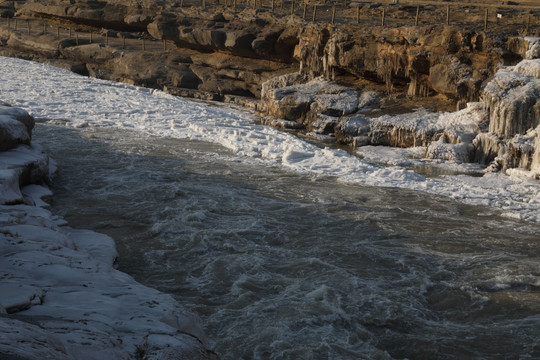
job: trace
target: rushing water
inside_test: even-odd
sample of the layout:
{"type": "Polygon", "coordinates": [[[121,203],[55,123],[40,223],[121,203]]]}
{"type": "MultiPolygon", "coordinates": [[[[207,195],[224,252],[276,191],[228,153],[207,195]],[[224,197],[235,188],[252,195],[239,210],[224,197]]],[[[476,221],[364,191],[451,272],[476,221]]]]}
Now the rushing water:
{"type": "Polygon", "coordinates": [[[53,210],[66,218],[73,227],[87,228],[112,235],[118,244],[121,270],[131,273],[138,281],[174,295],[178,301],[201,316],[211,347],[224,359],[451,359],[525,359],[540,358],[540,226],[499,217],[496,210],[460,204],[450,200],[413,191],[346,184],[331,178],[296,176],[277,167],[262,166],[256,161],[246,162],[220,146],[202,142],[142,137],[134,132],[98,128],[74,129],[42,124],[35,130],[35,139],[57,160],[60,170],[53,184],[54,197],[53,210]]]}

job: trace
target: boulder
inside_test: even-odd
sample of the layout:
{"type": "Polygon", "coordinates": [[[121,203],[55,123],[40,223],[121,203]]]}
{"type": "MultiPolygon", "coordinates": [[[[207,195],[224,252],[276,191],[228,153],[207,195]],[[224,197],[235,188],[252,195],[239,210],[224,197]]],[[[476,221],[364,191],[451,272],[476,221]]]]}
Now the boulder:
{"type": "Polygon", "coordinates": [[[455,58],[451,58],[448,63],[442,63],[434,65],[429,69],[429,81],[433,89],[450,97],[461,98],[467,98],[467,87],[468,89],[467,81],[471,77],[471,73],[469,67],[460,63],[455,58]]]}
{"type": "Polygon", "coordinates": [[[439,139],[430,143],[426,150],[424,157],[428,159],[437,159],[456,162],[461,163],[466,163],[470,162],[471,153],[473,152],[473,148],[471,144],[465,143],[461,143],[455,144],[449,143],[443,134],[439,139]]]}
{"type": "Polygon", "coordinates": [[[74,46],[75,44],[69,42],[67,43],[62,43],[60,47],[60,51],[64,57],[77,62],[98,64],[107,63],[120,55],[120,53],[112,48],[101,44],[89,44],[74,46]]]}
{"type": "Polygon", "coordinates": [[[19,33],[12,32],[6,44],[10,47],[22,51],[42,55],[47,57],[54,58],[58,57],[60,53],[56,43],[51,37],[47,35],[38,36],[26,35],[25,33],[17,32],[19,33]]]}
{"type": "Polygon", "coordinates": [[[354,114],[356,115],[346,116],[341,118],[335,129],[336,140],[341,143],[346,144],[352,144],[354,147],[367,145],[371,144],[370,136],[371,120],[363,114],[354,114]]]}

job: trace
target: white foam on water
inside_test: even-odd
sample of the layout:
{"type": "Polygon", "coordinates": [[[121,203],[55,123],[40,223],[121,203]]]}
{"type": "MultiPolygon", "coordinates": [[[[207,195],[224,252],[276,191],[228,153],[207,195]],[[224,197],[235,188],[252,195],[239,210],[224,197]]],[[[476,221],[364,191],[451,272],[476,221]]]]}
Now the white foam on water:
{"type": "Polygon", "coordinates": [[[468,204],[485,205],[498,208],[506,216],[540,223],[540,182],[522,177],[491,174],[482,177],[458,176],[446,176],[436,179],[426,178],[412,171],[396,166],[380,166],[372,165],[341,150],[322,149],[288,133],[281,132],[276,129],[255,124],[255,117],[249,112],[223,107],[218,108],[172,96],[161,91],[80,76],[73,73],[46,65],[16,59],[0,57],[1,68],[10,70],[0,72],[0,91],[2,100],[25,109],[37,118],[58,119],[68,119],[65,124],[75,127],[95,126],[131,129],[153,136],[194,139],[218,143],[246,159],[258,159],[264,162],[279,164],[295,173],[335,177],[341,181],[388,187],[397,187],[423,191],[449,197],[468,204]]]}

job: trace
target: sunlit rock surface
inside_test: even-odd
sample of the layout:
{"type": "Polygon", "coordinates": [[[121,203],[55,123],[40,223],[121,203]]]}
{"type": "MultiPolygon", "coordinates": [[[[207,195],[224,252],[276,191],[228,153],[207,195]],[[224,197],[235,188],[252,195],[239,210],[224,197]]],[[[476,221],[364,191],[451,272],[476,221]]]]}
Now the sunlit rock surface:
{"type": "MultiPolygon", "coordinates": [[[[194,61],[164,61],[157,56],[135,56],[148,67],[146,76],[141,76],[145,71],[116,73],[116,69],[97,62],[90,56],[76,60],[89,68],[90,75],[112,80],[127,81],[137,85],[166,88],[175,94],[186,96],[209,92],[221,98],[225,95],[260,97],[259,89],[262,83],[272,77],[296,71],[300,67],[313,78],[335,72],[363,79],[378,85],[385,84],[388,91],[423,97],[441,93],[463,106],[466,102],[478,101],[482,84],[497,71],[498,66],[524,58],[535,58],[540,46],[536,37],[516,37],[492,31],[483,31],[476,26],[432,25],[425,24],[414,26],[406,23],[399,27],[360,26],[349,23],[330,26],[324,21],[307,21],[297,16],[284,16],[268,9],[245,7],[235,9],[232,5],[202,7],[171,0],[147,1],[117,0],[92,1],[48,0],[28,0],[11,5],[6,11],[6,16],[16,15],[93,28],[95,32],[107,33],[111,41],[116,38],[116,48],[120,38],[137,39],[143,34],[156,40],[164,40],[185,52],[192,51],[209,58],[228,58],[235,64],[198,64],[194,61]],[[173,84],[168,74],[177,70],[175,65],[180,65],[179,74],[187,80],[173,84]],[[170,69],[164,72],[154,63],[160,63],[170,69]]],[[[18,50],[43,62],[43,57],[75,61],[61,49],[80,46],[73,40],[58,40],[55,35],[26,36],[25,31],[13,32],[6,29],[0,38],[9,48],[18,50]]],[[[379,4],[357,3],[350,9],[357,8],[360,16],[373,18],[379,4]]],[[[387,7],[389,17],[415,16],[404,12],[400,5],[387,7]]],[[[125,62],[124,66],[128,67],[138,64],[125,62]]]]}
{"type": "Polygon", "coordinates": [[[488,170],[505,170],[515,168],[531,171],[530,176],[537,177],[537,149],[536,142],[540,120],[540,59],[522,60],[516,66],[500,69],[484,88],[482,102],[470,103],[462,110],[452,113],[436,112],[419,109],[409,113],[396,115],[368,116],[367,109],[380,106],[380,96],[373,92],[363,92],[338,85],[321,77],[311,80],[306,74],[298,73],[278,77],[263,83],[261,111],[270,118],[265,118],[264,123],[287,128],[302,128],[316,134],[331,134],[339,142],[353,146],[380,145],[395,147],[425,147],[424,158],[457,162],[461,163],[476,162],[489,165],[488,170]]]}
{"type": "Polygon", "coordinates": [[[529,171],[531,177],[540,177],[538,159],[538,138],[540,130],[540,58],[530,60],[524,60],[515,66],[499,70],[494,77],[486,86],[483,92],[483,97],[489,119],[489,130],[491,135],[483,136],[475,140],[478,154],[492,161],[491,168],[504,170],[514,168],[518,168],[529,171]]]}
{"type": "Polygon", "coordinates": [[[324,134],[334,134],[340,143],[351,144],[355,147],[367,145],[381,145],[397,147],[413,147],[422,146],[426,147],[435,142],[440,145],[435,149],[435,143],[426,157],[464,162],[468,162],[472,151],[472,140],[481,130],[482,124],[485,120],[482,103],[470,103],[467,108],[455,113],[440,113],[424,110],[396,116],[388,115],[377,117],[369,117],[364,113],[371,108],[380,106],[380,94],[373,92],[363,92],[351,89],[320,78],[309,81],[300,74],[279,77],[263,84],[262,106],[270,116],[300,123],[309,131],[324,134]]]}

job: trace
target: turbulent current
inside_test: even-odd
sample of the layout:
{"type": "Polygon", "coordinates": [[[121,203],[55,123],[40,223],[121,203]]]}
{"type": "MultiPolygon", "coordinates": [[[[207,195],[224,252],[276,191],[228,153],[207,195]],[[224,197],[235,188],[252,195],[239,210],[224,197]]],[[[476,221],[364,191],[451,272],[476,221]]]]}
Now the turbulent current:
{"type": "Polygon", "coordinates": [[[144,136],[134,131],[94,127],[75,129],[43,123],[37,126],[34,137],[57,162],[60,170],[53,183],[53,209],[75,227],[90,229],[111,235],[116,241],[120,256],[120,268],[142,283],[168,293],[201,316],[209,343],[222,359],[467,359],[527,359],[540,358],[540,225],[500,217],[496,209],[466,205],[447,198],[410,190],[343,183],[331,177],[294,174],[262,162],[241,160],[238,155],[218,145],[200,141],[144,136]]]}

